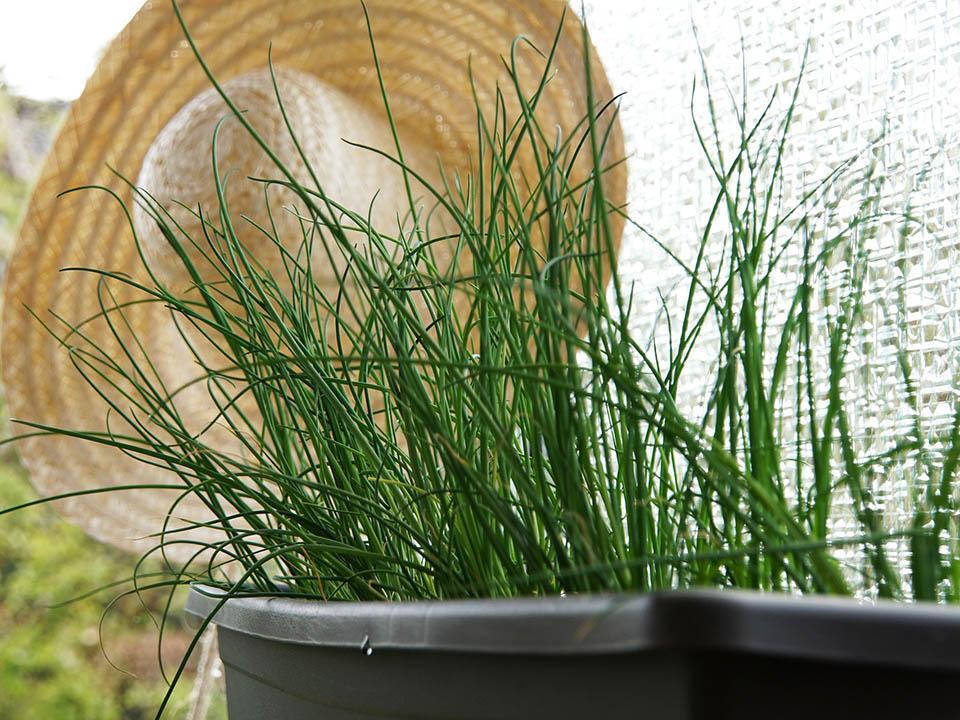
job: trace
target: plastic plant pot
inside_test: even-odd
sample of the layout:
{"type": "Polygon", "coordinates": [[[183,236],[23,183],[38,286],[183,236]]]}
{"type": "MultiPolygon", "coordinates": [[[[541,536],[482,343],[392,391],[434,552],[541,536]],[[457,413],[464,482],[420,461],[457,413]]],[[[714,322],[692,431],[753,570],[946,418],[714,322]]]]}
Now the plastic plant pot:
{"type": "MultiPolygon", "coordinates": [[[[850,600],[782,596],[730,591],[694,591],[539,599],[385,603],[320,602],[281,598],[228,599],[216,612],[220,652],[225,668],[230,720],[310,720],[376,718],[639,718],[661,720],[736,718],[960,718],[960,610],[932,605],[863,604],[850,600]]],[[[186,609],[196,617],[208,617],[221,602],[209,588],[193,588],[186,609]]]]}

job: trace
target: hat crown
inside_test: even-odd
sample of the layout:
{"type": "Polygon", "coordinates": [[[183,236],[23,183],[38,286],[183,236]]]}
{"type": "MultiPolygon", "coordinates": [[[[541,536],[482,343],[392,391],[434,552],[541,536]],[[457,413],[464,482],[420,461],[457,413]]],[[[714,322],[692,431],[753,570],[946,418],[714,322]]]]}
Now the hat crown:
{"type": "MultiPolygon", "coordinates": [[[[278,278],[283,276],[282,254],[265,231],[274,232],[287,251],[296,253],[304,239],[301,221],[306,213],[298,196],[291,189],[262,182],[266,179],[287,180],[245,127],[236,119],[216,89],[211,88],[195,96],[174,115],[149,146],[136,183],[167,211],[190,239],[201,244],[201,248],[184,241],[184,249],[205,280],[212,280],[213,267],[203,256],[204,233],[197,210],[211,227],[220,230],[221,224],[212,153],[216,142],[217,170],[236,235],[245,248],[278,278]]],[[[388,232],[396,229],[398,215],[403,216],[408,203],[398,166],[374,152],[348,144],[347,140],[390,152],[393,142],[388,124],[371,109],[307,73],[285,69],[276,70],[276,86],[268,69],[247,73],[224,83],[223,90],[299,183],[315,191],[313,177],[329,197],[364,215],[374,197],[372,225],[388,232]]],[[[173,286],[184,286],[191,282],[186,268],[147,211],[138,205],[134,211],[134,225],[150,265],[160,279],[173,286]]],[[[404,146],[405,159],[426,168],[435,164],[423,148],[404,146]]],[[[324,249],[323,261],[341,270],[346,266],[344,256],[333,246],[324,249]]]]}

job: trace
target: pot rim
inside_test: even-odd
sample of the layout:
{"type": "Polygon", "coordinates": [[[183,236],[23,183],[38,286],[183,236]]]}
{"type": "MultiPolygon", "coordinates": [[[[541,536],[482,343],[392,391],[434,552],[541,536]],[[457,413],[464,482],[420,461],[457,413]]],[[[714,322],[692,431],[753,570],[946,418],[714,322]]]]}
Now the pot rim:
{"type": "Polygon", "coordinates": [[[552,656],[619,654],[655,651],[712,651],[793,657],[799,659],[893,665],[911,668],[960,670],[960,609],[927,603],[865,602],[847,598],[804,597],[733,590],[693,590],[535,598],[397,602],[326,602],[279,596],[225,598],[225,592],[207,586],[192,585],[185,609],[189,614],[202,619],[214,614],[213,622],[223,629],[280,642],[331,648],[352,648],[369,653],[378,650],[552,656]]]}

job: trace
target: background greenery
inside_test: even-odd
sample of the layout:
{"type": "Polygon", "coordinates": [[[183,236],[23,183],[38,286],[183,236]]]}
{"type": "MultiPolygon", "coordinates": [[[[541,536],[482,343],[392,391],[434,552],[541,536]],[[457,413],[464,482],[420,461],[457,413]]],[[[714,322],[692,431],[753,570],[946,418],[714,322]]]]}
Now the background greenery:
{"type": "MultiPolygon", "coordinates": [[[[61,520],[52,506],[39,508],[5,517],[0,538],[0,720],[49,718],[59,720],[129,720],[152,717],[166,687],[158,669],[156,629],[136,601],[121,602],[108,613],[103,628],[103,650],[100,643],[100,619],[111,596],[109,591],[56,609],[49,606],[130,575],[131,558],[87,538],[81,531],[61,520]],[[104,650],[113,663],[127,672],[111,667],[104,650]]],[[[66,106],[62,103],[43,103],[13,96],[0,84],[0,274],[4,268],[29,189],[66,106]]],[[[33,492],[13,450],[0,453],[0,508],[30,500],[33,492]]],[[[180,618],[163,644],[165,664],[176,664],[192,634],[180,618]]],[[[186,717],[190,682],[181,687],[171,717],[186,717]]],[[[162,598],[147,598],[155,612],[162,598]]],[[[208,717],[223,716],[222,708],[213,708],[208,717]]]]}

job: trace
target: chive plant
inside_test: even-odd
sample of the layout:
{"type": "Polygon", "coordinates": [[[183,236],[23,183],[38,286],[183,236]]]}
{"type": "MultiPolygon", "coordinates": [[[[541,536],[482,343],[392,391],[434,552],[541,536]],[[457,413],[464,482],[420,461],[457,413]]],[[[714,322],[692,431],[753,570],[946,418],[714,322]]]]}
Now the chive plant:
{"type": "MultiPolygon", "coordinates": [[[[521,112],[509,118],[501,101],[490,116],[477,109],[475,175],[445,173],[432,186],[393,149],[374,148],[428,188],[430,203],[453,224],[443,236],[415,204],[401,229],[370,226],[365,212],[284,166],[196,55],[238,121],[276,164],[276,178],[255,180],[293,192],[300,219],[299,251],[269,227],[258,227],[283,258],[283,275],[274,275],[237,240],[243,209],[228,205],[213,150],[219,208],[202,219],[203,237],[189,236],[144,189],[132,189],[194,280],[189,292],[175,292],[156,276],[134,287],[143,300],[169,307],[188,347],[203,338],[226,360],[215,365],[196,352],[199,382],[246,453],[231,453],[186,426],[175,391],[162,386],[147,361],[109,357],[93,346],[71,351],[78,369],[125,400],[109,404],[131,432],[33,426],[33,433],[68,433],[166,467],[183,483],[170,515],[191,495],[203,502],[215,520],[191,525],[216,535],[158,528],[155,556],[176,545],[194,547],[196,562],[166,566],[167,575],[134,576],[133,591],[200,581],[234,596],[284,594],[320,600],[411,600],[667,589],[708,586],[952,601],[958,600],[956,467],[960,458],[960,407],[949,430],[936,434],[916,426],[881,454],[864,455],[853,433],[844,387],[857,379],[848,359],[861,322],[869,236],[891,217],[882,211],[883,177],[858,155],[795,197],[786,196],[784,179],[795,93],[782,117],[773,118],[773,101],[751,122],[743,105],[733,151],[726,151],[708,84],[711,123],[696,130],[717,190],[692,264],[685,264],[685,302],[659,322],[668,336],[666,356],[638,338],[628,319],[643,311],[615,271],[608,288],[604,264],[615,261],[614,226],[630,214],[607,199],[601,178],[619,161],[604,153],[616,105],[588,96],[589,113],[569,136],[560,137],[538,123],[538,99],[550,76],[552,48],[539,87],[525,94],[517,82],[500,90],[514,94],[521,112]],[[871,477],[905,471],[934,446],[943,460],[913,484],[909,520],[891,524],[876,504],[871,477]],[[714,346],[715,361],[694,410],[680,399],[695,349],[714,346]],[[330,291],[316,281],[310,261],[319,252],[342,253],[349,261],[341,290],[330,291]],[[852,516],[856,532],[838,536],[831,523],[840,506],[852,516]],[[538,177],[520,177],[515,162],[522,152],[537,158],[538,177]],[[907,544],[909,570],[890,560],[890,543],[907,544]],[[572,167],[586,160],[591,172],[575,183],[572,167]],[[852,202],[854,211],[840,222],[837,205],[852,202]],[[786,312],[772,312],[777,292],[786,298],[786,312]],[[832,272],[837,281],[828,291],[819,278],[832,272]],[[206,276],[190,260],[200,254],[206,276]],[[711,327],[718,342],[705,345],[711,327]]],[[[904,396],[916,399],[908,352],[898,353],[904,396]]],[[[111,307],[98,319],[120,330],[125,308],[111,307]]],[[[134,282],[104,269],[90,268],[105,284],[134,282]]],[[[912,225],[907,210],[899,215],[906,244],[912,225]]],[[[383,111],[394,125],[386,91],[383,111]]]]}

